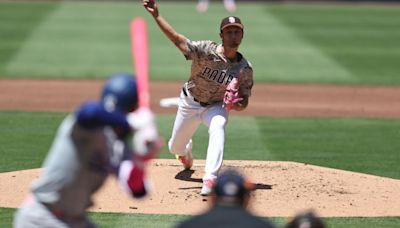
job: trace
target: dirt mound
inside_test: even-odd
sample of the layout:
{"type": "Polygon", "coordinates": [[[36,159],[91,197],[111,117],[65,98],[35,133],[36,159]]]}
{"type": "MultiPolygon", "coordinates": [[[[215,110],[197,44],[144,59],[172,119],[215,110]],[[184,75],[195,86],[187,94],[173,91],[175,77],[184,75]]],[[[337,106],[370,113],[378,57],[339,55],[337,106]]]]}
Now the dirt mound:
{"type": "MultiPolygon", "coordinates": [[[[325,217],[376,216],[400,216],[400,191],[400,180],[356,173],[291,162],[239,161],[224,161],[224,168],[235,168],[239,170],[252,180],[257,186],[256,190],[252,192],[252,200],[250,210],[261,216],[276,216],[289,217],[300,211],[312,208],[320,215],[325,217]]],[[[199,194],[201,186],[201,179],[204,167],[204,161],[196,160],[192,170],[183,172],[181,165],[176,160],[164,159],[158,159],[152,162],[149,172],[153,188],[152,194],[143,200],[131,199],[120,189],[114,178],[109,178],[106,184],[95,196],[95,205],[90,211],[161,214],[196,214],[208,209],[209,197],[203,197],[199,194]]],[[[41,169],[34,169],[0,174],[0,191],[2,195],[0,202],[0,207],[18,207],[27,193],[30,185],[40,174],[41,169]]]]}

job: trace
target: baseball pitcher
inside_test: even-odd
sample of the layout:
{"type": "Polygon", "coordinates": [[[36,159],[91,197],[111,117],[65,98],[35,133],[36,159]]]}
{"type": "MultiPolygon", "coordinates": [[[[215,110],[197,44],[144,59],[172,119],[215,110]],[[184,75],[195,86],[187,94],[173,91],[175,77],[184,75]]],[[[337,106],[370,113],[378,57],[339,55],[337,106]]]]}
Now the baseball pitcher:
{"type": "Polygon", "coordinates": [[[171,138],[168,143],[170,152],[176,155],[177,159],[181,161],[185,169],[190,169],[193,163],[192,146],[192,137],[201,123],[205,124],[208,128],[209,136],[205,172],[201,194],[208,195],[222,165],[225,135],[225,127],[227,123],[230,110],[242,111],[247,107],[253,84],[253,71],[251,65],[238,50],[243,37],[244,27],[240,19],[233,16],[227,17],[222,20],[220,26],[220,37],[223,44],[218,44],[212,41],[192,41],[176,31],[160,14],[156,2],[152,0],[143,0],[144,7],[150,13],[161,30],[175,45],[182,53],[186,59],[192,61],[191,73],[187,82],[183,85],[180,95],[180,100],[171,138]]]}

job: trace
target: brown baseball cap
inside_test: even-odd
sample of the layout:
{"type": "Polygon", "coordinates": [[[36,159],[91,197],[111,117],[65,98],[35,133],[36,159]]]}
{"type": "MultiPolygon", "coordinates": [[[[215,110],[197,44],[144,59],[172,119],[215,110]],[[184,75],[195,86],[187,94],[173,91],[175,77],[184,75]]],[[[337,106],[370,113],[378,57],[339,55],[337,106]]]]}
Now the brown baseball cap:
{"type": "Polygon", "coordinates": [[[242,23],[241,22],[240,18],[233,16],[228,16],[230,17],[223,18],[221,22],[220,28],[221,32],[224,28],[231,26],[236,26],[242,29],[242,31],[244,27],[242,23]]]}

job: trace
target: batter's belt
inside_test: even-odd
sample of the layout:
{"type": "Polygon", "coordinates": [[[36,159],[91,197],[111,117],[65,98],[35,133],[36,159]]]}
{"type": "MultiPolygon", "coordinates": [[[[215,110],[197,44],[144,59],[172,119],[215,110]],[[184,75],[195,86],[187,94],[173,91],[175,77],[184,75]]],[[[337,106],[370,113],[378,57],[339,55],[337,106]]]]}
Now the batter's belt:
{"type": "MultiPolygon", "coordinates": [[[[209,103],[202,102],[197,99],[193,96],[192,96],[194,101],[198,103],[203,107],[206,107],[210,105],[209,103]]],[[[188,96],[188,92],[185,87],[184,85],[182,88],[182,90],[183,94],[187,97],[188,96]]]]}

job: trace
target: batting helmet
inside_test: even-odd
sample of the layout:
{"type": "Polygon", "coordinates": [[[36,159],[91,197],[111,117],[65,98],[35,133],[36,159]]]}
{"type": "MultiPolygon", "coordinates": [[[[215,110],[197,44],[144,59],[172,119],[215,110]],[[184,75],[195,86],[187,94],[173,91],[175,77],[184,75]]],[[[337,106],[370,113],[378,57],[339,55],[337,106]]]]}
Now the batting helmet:
{"type": "Polygon", "coordinates": [[[134,75],[127,73],[115,73],[108,79],[103,88],[101,99],[104,105],[107,110],[113,110],[118,109],[126,113],[133,111],[138,108],[138,99],[137,84],[134,75]]]}

